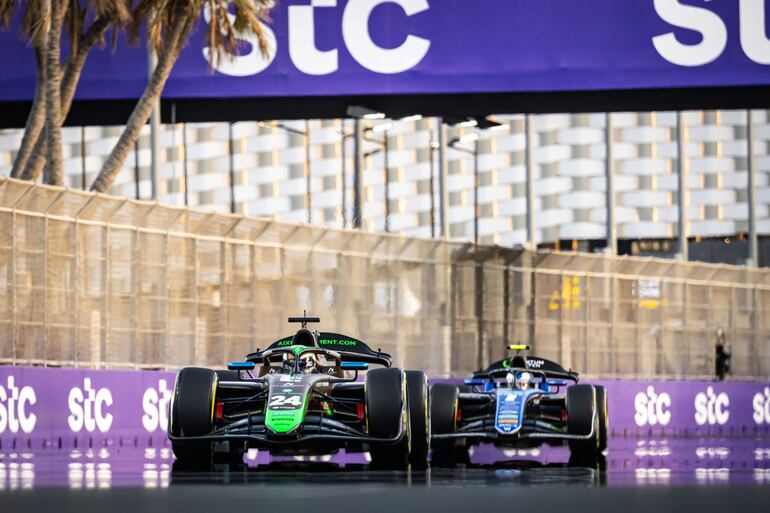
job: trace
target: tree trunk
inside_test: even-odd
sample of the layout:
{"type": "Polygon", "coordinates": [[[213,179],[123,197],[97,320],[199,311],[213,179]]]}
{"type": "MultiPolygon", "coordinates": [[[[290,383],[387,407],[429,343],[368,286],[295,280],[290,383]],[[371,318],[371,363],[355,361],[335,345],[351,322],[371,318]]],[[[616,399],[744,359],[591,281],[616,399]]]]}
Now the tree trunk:
{"type": "Polygon", "coordinates": [[[44,53],[45,43],[40,47],[36,46],[34,49],[37,67],[37,75],[35,96],[27,120],[20,147],[15,159],[10,176],[13,178],[19,178],[26,166],[35,145],[45,124],[45,99],[44,95],[45,85],[45,70],[46,70],[44,53]]]}
{"type": "Polygon", "coordinates": [[[142,96],[137,103],[119,139],[105,162],[99,174],[91,186],[92,191],[105,192],[109,189],[124,165],[125,160],[139,137],[142,128],[147,122],[152,112],[154,103],[159,100],[164,86],[187,38],[193,26],[193,20],[183,16],[178,16],[166,38],[167,43],[160,53],[157,65],[148,83],[142,96]]]}
{"type": "MultiPolygon", "coordinates": [[[[109,20],[104,18],[97,18],[83,35],[80,42],[76,53],[71,56],[65,68],[61,84],[61,109],[62,115],[60,126],[64,123],[70,110],[78,83],[88,55],[91,49],[100,39],[109,26],[109,20]]],[[[36,180],[40,175],[46,163],[47,143],[47,133],[44,127],[36,139],[32,155],[23,169],[21,178],[27,180],[36,180]]]]}
{"type": "Polygon", "coordinates": [[[61,139],[61,65],[60,58],[62,25],[65,12],[68,4],[54,0],[51,4],[51,28],[48,36],[46,58],[46,88],[45,92],[46,106],[46,129],[47,149],[46,156],[47,164],[45,170],[45,183],[53,185],[63,185],[63,169],[61,139]]]}

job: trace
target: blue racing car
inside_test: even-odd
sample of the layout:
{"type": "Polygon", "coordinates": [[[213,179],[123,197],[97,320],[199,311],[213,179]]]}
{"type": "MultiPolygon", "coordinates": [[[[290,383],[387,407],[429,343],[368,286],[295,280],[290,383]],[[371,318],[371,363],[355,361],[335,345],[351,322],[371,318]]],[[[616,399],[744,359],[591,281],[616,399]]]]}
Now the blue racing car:
{"type": "Polygon", "coordinates": [[[450,463],[468,461],[468,447],[487,442],[503,448],[528,448],[544,444],[557,445],[568,443],[571,451],[571,461],[592,464],[599,461],[607,445],[607,399],[604,387],[596,385],[578,384],[578,374],[546,359],[524,355],[530,347],[522,345],[510,345],[514,355],[494,363],[486,369],[477,371],[463,386],[437,383],[431,387],[430,399],[433,463],[450,463]]]}

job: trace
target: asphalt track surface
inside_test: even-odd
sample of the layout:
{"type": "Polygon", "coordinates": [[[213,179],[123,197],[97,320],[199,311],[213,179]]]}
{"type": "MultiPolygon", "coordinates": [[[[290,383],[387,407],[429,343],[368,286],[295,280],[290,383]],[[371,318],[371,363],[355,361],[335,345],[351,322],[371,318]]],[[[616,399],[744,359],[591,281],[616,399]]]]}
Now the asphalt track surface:
{"type": "Polygon", "coordinates": [[[125,448],[45,451],[32,454],[0,452],[0,512],[105,513],[148,511],[157,512],[173,511],[218,513],[226,511],[335,512],[360,510],[364,513],[389,512],[455,512],[474,513],[503,511],[616,512],[770,512],[770,440],[746,440],[738,444],[724,440],[653,442],[633,439],[615,443],[604,465],[587,467],[564,463],[561,452],[517,453],[496,462],[489,452],[478,451],[471,464],[425,470],[397,471],[372,470],[365,462],[340,464],[334,461],[280,460],[233,468],[219,465],[214,471],[194,472],[176,469],[167,449],[125,448]]]}

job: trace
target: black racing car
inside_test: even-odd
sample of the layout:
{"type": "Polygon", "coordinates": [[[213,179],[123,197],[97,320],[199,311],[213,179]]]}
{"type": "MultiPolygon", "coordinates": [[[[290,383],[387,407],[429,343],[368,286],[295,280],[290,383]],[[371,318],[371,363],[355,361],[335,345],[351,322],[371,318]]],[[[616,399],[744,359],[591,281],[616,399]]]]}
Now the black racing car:
{"type": "Polygon", "coordinates": [[[390,355],[372,349],[362,341],[342,334],[309,330],[306,323],[319,322],[319,318],[297,317],[288,320],[303,325],[294,335],[276,341],[266,349],[248,355],[244,361],[231,363],[226,371],[184,367],[178,374],[170,410],[169,437],[178,462],[193,465],[209,465],[213,449],[235,461],[242,460],[244,451],[250,448],[266,449],[275,455],[309,455],[334,453],[341,449],[350,452],[370,451],[372,466],[395,468],[409,465],[426,466],[429,448],[428,407],[428,383],[426,373],[392,368],[390,355]],[[357,378],[361,371],[367,371],[363,380],[357,378]],[[369,364],[383,367],[368,370],[369,364]]]}
{"type": "Polygon", "coordinates": [[[468,447],[479,443],[491,443],[496,446],[518,448],[534,447],[545,443],[550,445],[569,444],[573,462],[592,464],[600,460],[607,445],[607,399],[604,387],[590,384],[578,384],[578,374],[546,359],[519,354],[530,347],[514,344],[508,348],[516,351],[514,356],[495,362],[487,368],[476,372],[460,386],[438,383],[433,385],[430,391],[433,461],[447,463],[468,460],[468,447]]]}

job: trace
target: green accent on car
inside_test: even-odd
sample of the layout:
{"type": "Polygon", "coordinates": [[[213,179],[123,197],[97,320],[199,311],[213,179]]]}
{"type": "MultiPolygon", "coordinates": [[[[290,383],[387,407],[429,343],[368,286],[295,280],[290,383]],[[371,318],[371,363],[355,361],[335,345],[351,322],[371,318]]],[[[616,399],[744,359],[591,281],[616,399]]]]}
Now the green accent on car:
{"type": "Polygon", "coordinates": [[[304,351],[309,348],[308,346],[300,345],[296,346],[292,346],[291,348],[297,357],[298,356],[304,351]]]}
{"type": "Polygon", "coordinates": [[[510,368],[510,361],[508,360],[503,360],[502,364],[503,368],[510,368]]]}
{"type": "Polygon", "coordinates": [[[276,433],[283,434],[289,433],[298,427],[303,421],[305,417],[307,406],[307,400],[305,399],[303,407],[295,410],[274,410],[268,409],[265,419],[265,426],[276,433]]]}

